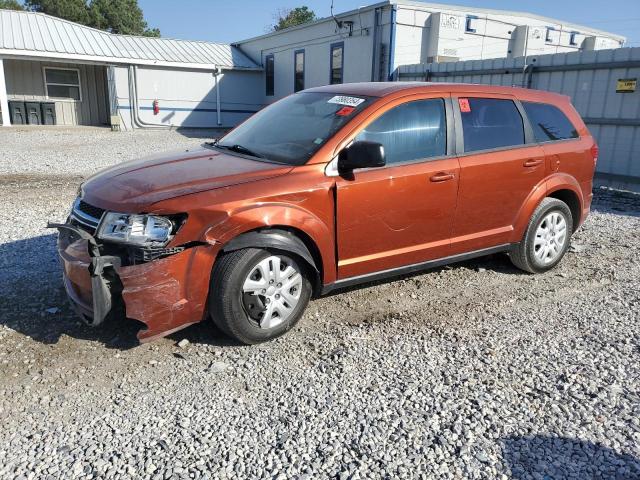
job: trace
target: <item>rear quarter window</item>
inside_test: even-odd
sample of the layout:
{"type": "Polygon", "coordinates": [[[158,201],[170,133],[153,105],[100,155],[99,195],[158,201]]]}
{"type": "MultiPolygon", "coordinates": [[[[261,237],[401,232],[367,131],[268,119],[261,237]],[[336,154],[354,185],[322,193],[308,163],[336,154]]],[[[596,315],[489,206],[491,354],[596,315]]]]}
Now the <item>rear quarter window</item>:
{"type": "Polygon", "coordinates": [[[537,142],[546,142],[578,138],[578,133],[575,127],[566,116],[558,107],[549,104],[530,102],[521,102],[528,117],[534,132],[534,137],[537,142]]]}
{"type": "Polygon", "coordinates": [[[513,101],[506,99],[482,98],[459,98],[464,140],[464,151],[469,152],[521,145],[525,144],[524,126],[522,117],[513,101]]]}

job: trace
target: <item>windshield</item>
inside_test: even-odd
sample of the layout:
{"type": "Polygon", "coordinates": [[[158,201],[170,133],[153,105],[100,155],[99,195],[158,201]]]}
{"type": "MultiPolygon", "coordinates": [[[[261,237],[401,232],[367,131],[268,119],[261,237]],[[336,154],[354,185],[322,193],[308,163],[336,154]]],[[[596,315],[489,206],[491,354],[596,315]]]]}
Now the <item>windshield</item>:
{"type": "Polygon", "coordinates": [[[244,154],[291,165],[303,165],[331,137],[356,114],[373,101],[370,97],[341,95],[311,92],[302,92],[285,98],[263,109],[221,139],[216,146],[244,154]]]}

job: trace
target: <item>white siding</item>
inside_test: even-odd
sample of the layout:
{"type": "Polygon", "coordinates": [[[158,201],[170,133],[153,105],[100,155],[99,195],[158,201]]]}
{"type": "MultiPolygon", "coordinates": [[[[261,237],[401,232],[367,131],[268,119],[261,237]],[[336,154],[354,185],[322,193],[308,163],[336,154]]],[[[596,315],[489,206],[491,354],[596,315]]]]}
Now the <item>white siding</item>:
{"type": "MultiPolygon", "coordinates": [[[[137,73],[137,81],[139,117],[145,123],[180,127],[205,128],[217,127],[216,81],[212,72],[196,70],[181,70],[162,68],[139,67],[137,73]],[[154,100],[159,101],[160,113],[154,116],[153,107],[154,100]]],[[[221,105],[221,118],[223,127],[233,127],[263,107],[264,95],[263,77],[259,72],[239,71],[223,71],[219,78],[221,105]]],[[[114,67],[114,83],[116,94],[117,108],[125,129],[132,128],[132,103],[129,98],[129,69],[124,67],[114,67]]]]}
{"type": "MultiPolygon", "coordinates": [[[[343,77],[345,83],[371,81],[374,44],[374,9],[365,9],[360,14],[339,16],[341,21],[354,21],[353,33],[350,37],[346,28],[338,30],[334,20],[315,23],[308,26],[239,43],[241,49],[257,63],[264,66],[266,55],[274,54],[275,78],[275,93],[273,97],[267,97],[268,103],[294,92],[294,51],[301,49],[305,49],[305,88],[326,85],[330,80],[330,48],[333,43],[344,42],[344,66],[343,77]]],[[[390,20],[388,7],[381,17],[378,33],[378,41],[388,46],[390,35],[389,25],[390,20]]],[[[264,79],[261,90],[265,90],[264,79]]]]}
{"type": "Polygon", "coordinates": [[[437,56],[443,61],[487,59],[522,56],[526,45],[527,55],[535,55],[620,47],[621,43],[617,38],[604,36],[601,32],[569,25],[554,21],[533,17],[468,10],[422,7],[414,5],[406,6],[398,5],[397,17],[396,65],[423,63],[436,60],[437,56]],[[466,16],[477,17],[471,20],[471,26],[476,32],[466,32],[466,16]],[[575,36],[575,45],[570,45],[571,31],[579,31],[575,36]],[[547,28],[553,28],[550,32],[550,42],[546,40],[547,28]],[[528,29],[517,27],[528,26],[528,29]]]}

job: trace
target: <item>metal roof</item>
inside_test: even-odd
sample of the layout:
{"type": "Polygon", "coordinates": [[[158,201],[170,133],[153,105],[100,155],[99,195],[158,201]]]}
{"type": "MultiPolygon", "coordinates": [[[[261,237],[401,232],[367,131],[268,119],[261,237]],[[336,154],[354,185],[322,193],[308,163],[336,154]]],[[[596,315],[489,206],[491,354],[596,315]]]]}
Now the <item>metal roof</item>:
{"type": "Polygon", "coordinates": [[[113,34],[41,13],[6,10],[0,10],[0,55],[97,62],[112,64],[130,64],[168,66],[211,70],[215,68],[257,70],[261,68],[236,47],[228,44],[113,34]]]}

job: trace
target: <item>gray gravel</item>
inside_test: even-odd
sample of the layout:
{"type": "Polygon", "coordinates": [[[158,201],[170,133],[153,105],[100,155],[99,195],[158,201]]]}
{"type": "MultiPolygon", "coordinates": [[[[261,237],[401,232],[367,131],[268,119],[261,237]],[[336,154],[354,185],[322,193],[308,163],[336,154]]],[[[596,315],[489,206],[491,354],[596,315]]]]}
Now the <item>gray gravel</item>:
{"type": "Polygon", "coordinates": [[[76,150],[73,135],[46,136],[40,131],[18,133],[25,144],[19,150],[13,133],[0,132],[3,148],[0,175],[0,439],[0,478],[306,478],[625,479],[640,479],[640,196],[599,189],[591,217],[573,239],[575,247],[556,270],[537,276],[523,275],[499,255],[314,300],[297,328],[275,342],[251,347],[235,346],[207,324],[197,325],[152,344],[133,346],[135,326],[118,321],[94,330],[80,324],[65,301],[54,251],[54,237],[42,228],[47,219],[63,219],[81,176],[115,161],[114,138],[128,156],[160,146],[197,144],[199,140],[165,132],[141,132],[141,136],[86,131],[84,144],[76,150]],[[48,173],[44,153],[67,150],[66,164],[48,173]],[[33,159],[33,166],[15,164],[22,159],[33,159]]]}
{"type": "Polygon", "coordinates": [[[115,132],[105,128],[79,127],[58,127],[48,128],[14,127],[0,132],[2,151],[0,158],[0,173],[8,175],[14,174],[23,175],[35,174],[58,175],[87,175],[121,162],[139,157],[150,153],[181,149],[200,144],[200,138],[209,140],[222,134],[223,130],[218,129],[170,130],[156,131],[150,130],[115,132]]]}

